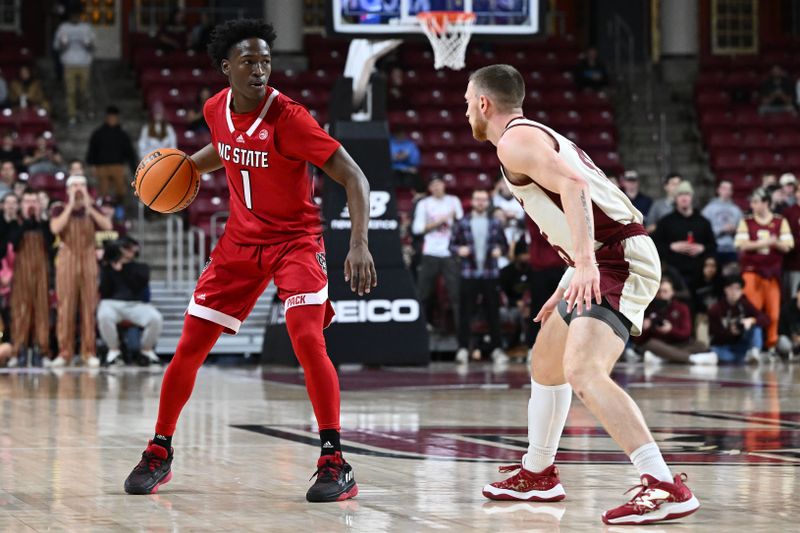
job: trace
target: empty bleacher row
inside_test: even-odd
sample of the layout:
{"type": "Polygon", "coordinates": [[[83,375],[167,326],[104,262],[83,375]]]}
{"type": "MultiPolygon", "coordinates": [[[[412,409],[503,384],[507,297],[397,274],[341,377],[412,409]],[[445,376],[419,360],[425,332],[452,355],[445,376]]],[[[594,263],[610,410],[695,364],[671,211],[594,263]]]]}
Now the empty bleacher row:
{"type": "Polygon", "coordinates": [[[800,175],[800,121],[795,113],[759,113],[759,90],[773,65],[779,65],[788,71],[792,80],[796,80],[800,72],[800,57],[791,50],[797,50],[798,42],[789,40],[785,42],[776,42],[759,54],[735,56],[712,56],[703,60],[695,86],[695,104],[700,128],[716,180],[730,180],[734,186],[736,201],[744,206],[747,202],[747,195],[761,183],[761,174],[791,172],[800,175]]]}

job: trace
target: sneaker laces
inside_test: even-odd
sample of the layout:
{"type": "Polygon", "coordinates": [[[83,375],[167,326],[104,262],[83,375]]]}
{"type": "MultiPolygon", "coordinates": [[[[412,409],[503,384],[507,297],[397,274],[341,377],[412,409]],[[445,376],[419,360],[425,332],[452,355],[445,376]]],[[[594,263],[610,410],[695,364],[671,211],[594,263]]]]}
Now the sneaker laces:
{"type": "Polygon", "coordinates": [[[337,481],[342,465],[334,461],[328,460],[318,467],[316,471],[309,479],[309,481],[316,476],[318,481],[326,482],[337,481]]]}
{"type": "Polygon", "coordinates": [[[498,469],[500,473],[508,473],[513,472],[522,468],[522,465],[518,463],[519,464],[512,465],[500,466],[498,469]]]}
{"type": "Polygon", "coordinates": [[[160,467],[164,460],[160,457],[155,454],[146,451],[142,453],[142,458],[139,463],[138,467],[144,467],[148,468],[152,473],[156,468],[160,467]]]}
{"type": "MultiPolygon", "coordinates": [[[[627,504],[630,505],[640,514],[656,509],[664,499],[662,498],[651,498],[656,487],[648,485],[646,481],[628,489],[625,493],[626,494],[638,489],[638,491],[627,504]]],[[[685,474],[681,474],[681,479],[685,481],[685,474]]]]}

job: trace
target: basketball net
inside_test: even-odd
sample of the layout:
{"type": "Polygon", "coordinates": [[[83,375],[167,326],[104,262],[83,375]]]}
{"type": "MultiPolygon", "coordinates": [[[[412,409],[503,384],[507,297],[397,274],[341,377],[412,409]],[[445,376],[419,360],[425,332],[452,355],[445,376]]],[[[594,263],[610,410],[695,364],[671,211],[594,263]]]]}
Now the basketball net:
{"type": "Polygon", "coordinates": [[[434,51],[434,68],[439,69],[448,67],[454,70],[459,70],[465,67],[465,60],[466,50],[469,42],[476,17],[474,13],[447,11],[420,12],[417,17],[425,34],[428,38],[434,51]]]}

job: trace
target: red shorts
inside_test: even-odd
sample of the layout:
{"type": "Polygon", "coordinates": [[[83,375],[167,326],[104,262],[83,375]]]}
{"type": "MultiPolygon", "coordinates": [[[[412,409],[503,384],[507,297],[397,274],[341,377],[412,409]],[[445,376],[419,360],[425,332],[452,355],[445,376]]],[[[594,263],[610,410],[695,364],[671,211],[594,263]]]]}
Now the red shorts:
{"type": "Polygon", "coordinates": [[[328,282],[324,243],[321,235],[308,235],[275,245],[240,245],[232,243],[224,234],[212,252],[210,259],[200,276],[186,313],[223,325],[226,333],[236,334],[245,319],[249,314],[273,277],[278,290],[278,296],[284,303],[286,311],[293,307],[307,305],[327,305],[324,328],[328,326],[333,317],[333,308],[328,299],[328,282]]]}

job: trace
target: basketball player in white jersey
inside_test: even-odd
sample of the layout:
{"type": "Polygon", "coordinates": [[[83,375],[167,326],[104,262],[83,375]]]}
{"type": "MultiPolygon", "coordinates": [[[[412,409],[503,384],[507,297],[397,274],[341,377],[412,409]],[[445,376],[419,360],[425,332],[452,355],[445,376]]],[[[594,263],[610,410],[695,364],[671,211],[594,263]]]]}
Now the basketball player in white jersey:
{"type": "Polygon", "coordinates": [[[700,504],[683,482],[686,475],[671,473],[638,408],[629,395],[608,377],[630,334],[640,335],[644,311],[658,290],[661,275],[659,258],[655,247],[642,224],[642,215],[577,145],[546,126],[524,118],[522,108],[525,91],[523,79],[517,70],[507,65],[492,65],[473,72],[466,91],[467,115],[475,139],[495,144],[505,180],[522,207],[541,229],[543,235],[569,266],[560,285],[533,320],[544,322],[531,355],[532,391],[528,408],[529,448],[519,465],[501,468],[501,472],[520,471],[510,478],[486,486],[482,494],[494,500],[558,501],[566,498],[554,460],[574,391],[639,470],[641,483],[635,496],[627,503],[602,514],[602,520],[608,524],[646,524],[683,517],[696,511],[700,504]]]}

